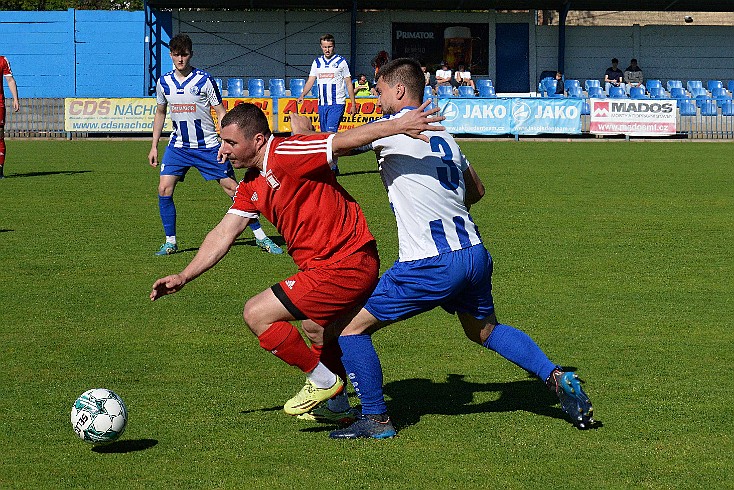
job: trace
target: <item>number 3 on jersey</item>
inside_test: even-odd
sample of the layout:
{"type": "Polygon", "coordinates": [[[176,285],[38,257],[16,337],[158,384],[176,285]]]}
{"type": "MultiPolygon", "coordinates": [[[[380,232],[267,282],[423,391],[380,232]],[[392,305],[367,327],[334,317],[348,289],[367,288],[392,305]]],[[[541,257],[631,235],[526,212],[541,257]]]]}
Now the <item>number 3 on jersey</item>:
{"type": "Polygon", "coordinates": [[[445,189],[452,191],[457,189],[460,183],[459,170],[453,160],[453,154],[449,143],[444,139],[438,136],[434,136],[429,139],[431,150],[436,153],[442,153],[441,159],[445,167],[441,166],[436,168],[438,180],[445,189]]]}

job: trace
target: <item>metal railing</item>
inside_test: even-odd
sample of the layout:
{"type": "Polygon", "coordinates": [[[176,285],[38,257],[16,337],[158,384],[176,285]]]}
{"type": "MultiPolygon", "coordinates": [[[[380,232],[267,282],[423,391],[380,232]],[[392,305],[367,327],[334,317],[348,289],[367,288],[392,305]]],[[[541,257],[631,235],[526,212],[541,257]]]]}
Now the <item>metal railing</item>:
{"type": "Polygon", "coordinates": [[[46,137],[50,138],[69,137],[64,129],[65,106],[63,98],[20,98],[20,111],[16,113],[12,111],[12,99],[6,99],[6,110],[5,137],[46,137]]]}

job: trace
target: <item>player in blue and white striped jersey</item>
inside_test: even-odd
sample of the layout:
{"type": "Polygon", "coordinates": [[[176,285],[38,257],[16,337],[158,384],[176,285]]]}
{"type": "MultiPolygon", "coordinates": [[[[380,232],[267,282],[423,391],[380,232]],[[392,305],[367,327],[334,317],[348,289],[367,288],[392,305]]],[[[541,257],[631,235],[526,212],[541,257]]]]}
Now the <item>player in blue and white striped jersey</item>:
{"type": "MultiPolygon", "coordinates": [[[[335,40],[332,34],[326,34],[320,37],[320,44],[323,54],[313,61],[309,75],[297,103],[301,105],[304,97],[312,90],[313,84],[317,82],[319,103],[318,108],[320,131],[334,133],[338,132],[339,125],[345,111],[347,93],[351,101],[350,114],[356,114],[357,110],[354,88],[351,79],[351,74],[347,62],[342,56],[335,54],[335,40]]],[[[334,163],[333,169],[338,173],[338,169],[334,163]]]]}
{"type": "MultiPolygon", "coordinates": [[[[430,131],[427,142],[400,135],[379,139],[369,147],[376,153],[381,175],[397,220],[399,243],[399,259],[382,277],[366,304],[341,333],[339,340],[343,353],[343,364],[362,405],[362,416],[349,427],[331,432],[331,438],[392,437],[396,434],[388,416],[382,390],[382,370],[370,336],[382,327],[439,306],[458,317],[466,335],[471,340],[497,353],[538,377],[559,395],[562,407],[576,426],[583,429],[593,425],[592,407],[574,372],[565,372],[547,356],[526,333],[497,321],[492,294],[492,258],[482,243],[478,230],[469,212],[469,207],[484,196],[483,184],[449,133],[445,131],[430,131]]],[[[425,81],[419,62],[401,57],[380,68],[376,88],[385,119],[399,118],[422,103],[425,81]]]]}
{"type": "MultiPolygon", "coordinates": [[[[234,195],[237,185],[233,168],[230,163],[219,159],[220,142],[211,113],[212,108],[220,120],[226,113],[217,84],[207,72],[192,67],[190,63],[193,52],[191,39],[183,33],[173,37],[169,43],[170,54],[175,69],[160,77],[156,86],[157,109],[154,118],[152,146],[148,156],[150,166],[158,166],[158,146],[169,107],[174,130],[160,166],[160,177],[158,189],[159,211],[167,239],[155,255],[168,255],[178,251],[176,232],[176,210],[173,200],[173,193],[178,182],[183,180],[190,167],[196,168],[207,181],[215,179],[230,197],[234,195]]],[[[258,221],[250,225],[255,235],[257,245],[270,253],[283,254],[282,249],[266,236],[258,221]]]]}

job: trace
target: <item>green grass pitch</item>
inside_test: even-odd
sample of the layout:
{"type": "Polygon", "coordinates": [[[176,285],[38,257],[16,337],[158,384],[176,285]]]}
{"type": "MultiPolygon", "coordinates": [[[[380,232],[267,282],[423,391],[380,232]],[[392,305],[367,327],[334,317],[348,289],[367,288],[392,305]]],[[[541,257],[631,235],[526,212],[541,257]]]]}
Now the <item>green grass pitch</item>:
{"type": "MultiPolygon", "coordinates": [[[[500,320],[527,331],[555,362],[578,369],[593,402],[600,429],[579,432],[565,419],[554,397],[520,369],[465,339],[456,319],[437,310],[393,326],[374,336],[385,369],[385,391],[400,437],[385,441],[330,441],[327,436],[332,427],[292,420],[281,411],[282,403],[300,388],[304,376],[261,349],[240,318],[244,300],[296,270],[290,258],[261,253],[248,230],[219,265],[175,295],[151,304],[147,296],[155,278],[180,270],[193,256],[202,239],[229,207],[225,193],[193,172],[175,193],[183,252],[166,258],[153,255],[163,240],[156,199],[157,171],[147,166],[148,141],[8,141],[7,177],[0,185],[0,488],[238,488],[417,488],[734,488],[733,402],[734,394],[734,170],[730,143],[466,141],[461,146],[487,186],[487,195],[471,211],[495,260],[494,293],[500,320]],[[106,449],[93,450],[74,435],[68,417],[77,395],[94,386],[115,390],[126,401],[130,419],[122,440],[106,449]]],[[[397,258],[396,227],[371,155],[340,160],[343,185],[360,201],[379,244],[383,270],[397,258]]]]}

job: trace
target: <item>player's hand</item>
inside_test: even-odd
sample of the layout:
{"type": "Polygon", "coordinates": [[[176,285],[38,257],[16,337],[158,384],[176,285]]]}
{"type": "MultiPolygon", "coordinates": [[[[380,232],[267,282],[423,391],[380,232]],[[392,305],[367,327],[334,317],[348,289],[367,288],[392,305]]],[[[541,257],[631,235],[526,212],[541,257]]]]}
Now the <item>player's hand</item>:
{"type": "Polygon", "coordinates": [[[314,132],[315,130],[311,121],[308,117],[295,113],[290,113],[291,133],[294,134],[308,134],[314,132]]]}
{"type": "Polygon", "coordinates": [[[149,164],[153,167],[156,167],[158,164],[158,151],[155,147],[150,150],[148,157],[149,164]]]}
{"type": "Polygon", "coordinates": [[[357,114],[358,110],[358,107],[356,103],[352,103],[350,107],[350,114],[353,115],[357,114]]]}
{"type": "Polygon", "coordinates": [[[302,96],[297,99],[297,104],[299,105],[303,103],[304,99],[304,97],[302,96]]]}
{"type": "Polygon", "coordinates": [[[441,111],[438,106],[425,112],[426,107],[431,104],[431,100],[429,99],[416,109],[410,111],[401,117],[393,120],[399,127],[401,133],[423,141],[429,142],[429,137],[421,133],[425,131],[441,131],[445,129],[444,126],[433,124],[446,118],[437,114],[441,111]]]}
{"type": "Polygon", "coordinates": [[[174,293],[182,289],[185,284],[184,279],[178,274],[173,274],[157,280],[153,285],[150,295],[151,302],[163,296],[174,293]]]}
{"type": "Polygon", "coordinates": [[[19,112],[20,108],[19,100],[16,98],[14,98],[13,101],[13,111],[15,112],[19,112]]]}

